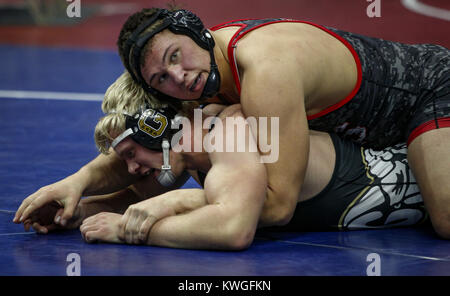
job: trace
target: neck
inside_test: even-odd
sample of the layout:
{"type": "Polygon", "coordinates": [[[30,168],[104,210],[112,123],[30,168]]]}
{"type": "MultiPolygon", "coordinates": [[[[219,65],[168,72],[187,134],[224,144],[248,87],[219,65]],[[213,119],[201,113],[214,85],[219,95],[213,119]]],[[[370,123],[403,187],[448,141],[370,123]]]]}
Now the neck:
{"type": "MultiPolygon", "coordinates": [[[[239,102],[239,95],[236,88],[231,70],[229,63],[227,59],[227,55],[226,48],[222,48],[219,44],[218,40],[216,39],[216,45],[214,46],[214,50],[215,60],[218,67],[219,72],[221,76],[221,83],[219,93],[224,96],[227,100],[239,102]]],[[[213,32],[211,32],[214,39],[216,34],[213,32]]]]}

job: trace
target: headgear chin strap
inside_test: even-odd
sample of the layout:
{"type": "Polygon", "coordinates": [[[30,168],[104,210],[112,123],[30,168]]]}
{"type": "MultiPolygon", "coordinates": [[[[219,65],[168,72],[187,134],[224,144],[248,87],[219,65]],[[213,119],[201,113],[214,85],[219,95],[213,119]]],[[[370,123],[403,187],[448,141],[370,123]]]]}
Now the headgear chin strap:
{"type": "Polygon", "coordinates": [[[166,187],[168,187],[172,185],[176,180],[176,176],[172,173],[171,168],[169,155],[170,145],[167,139],[164,139],[162,144],[163,154],[163,164],[161,170],[161,172],[157,178],[158,182],[162,185],[166,187]]]}
{"type": "Polygon", "coordinates": [[[148,40],[160,32],[167,28],[173,33],[186,35],[192,39],[202,48],[210,52],[210,72],[204,87],[201,97],[196,100],[215,96],[220,88],[220,74],[217,66],[215,62],[214,51],[215,42],[212,36],[206,29],[200,19],[194,14],[187,10],[179,10],[172,12],[165,9],[159,9],[151,18],[144,22],[135,29],[126,43],[124,53],[124,60],[125,66],[135,81],[137,82],[147,91],[158,98],[168,101],[179,101],[181,98],[175,98],[168,95],[164,94],[148,85],[142,75],[140,67],[140,63],[142,51],[148,40]],[[147,28],[162,18],[162,23],[154,28],[150,31],[142,34],[147,28]]]}
{"type": "Polygon", "coordinates": [[[161,168],[161,172],[157,179],[160,184],[166,187],[170,186],[177,180],[171,169],[170,160],[170,156],[169,152],[171,147],[170,142],[177,131],[181,129],[180,121],[181,117],[177,116],[176,112],[170,108],[154,109],[148,108],[131,116],[125,113],[126,119],[126,130],[121,134],[115,138],[111,145],[113,149],[121,142],[128,137],[130,137],[137,143],[151,150],[162,151],[163,153],[163,164],[161,168]]]}

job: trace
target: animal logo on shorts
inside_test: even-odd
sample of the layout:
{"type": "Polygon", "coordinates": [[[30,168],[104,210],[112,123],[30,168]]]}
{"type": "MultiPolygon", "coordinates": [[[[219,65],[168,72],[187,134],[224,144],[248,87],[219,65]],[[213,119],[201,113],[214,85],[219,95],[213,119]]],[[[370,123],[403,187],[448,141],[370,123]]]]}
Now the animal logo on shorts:
{"type": "Polygon", "coordinates": [[[375,151],[371,149],[361,149],[366,163],[367,175],[373,182],[367,187],[361,193],[346,211],[341,221],[343,229],[378,228],[383,228],[397,226],[408,226],[421,223],[425,220],[427,216],[419,190],[417,183],[410,169],[406,159],[407,149],[405,144],[401,144],[387,148],[381,151],[375,151]]]}

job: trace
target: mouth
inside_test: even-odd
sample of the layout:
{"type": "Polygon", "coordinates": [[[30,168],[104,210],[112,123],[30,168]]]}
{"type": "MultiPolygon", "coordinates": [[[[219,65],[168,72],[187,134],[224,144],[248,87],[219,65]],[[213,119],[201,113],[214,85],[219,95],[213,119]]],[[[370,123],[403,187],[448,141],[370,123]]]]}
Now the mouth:
{"type": "Polygon", "coordinates": [[[158,170],[153,168],[151,169],[150,169],[141,174],[141,175],[146,177],[151,175],[153,175],[151,174],[156,175],[156,171],[160,171],[158,170]]]}
{"type": "Polygon", "coordinates": [[[157,179],[161,172],[161,170],[157,169],[153,169],[153,174],[156,179],[157,179]]]}
{"type": "Polygon", "coordinates": [[[196,78],[191,85],[189,89],[189,91],[194,92],[196,92],[200,90],[202,85],[202,77],[201,73],[199,73],[196,78]]]}

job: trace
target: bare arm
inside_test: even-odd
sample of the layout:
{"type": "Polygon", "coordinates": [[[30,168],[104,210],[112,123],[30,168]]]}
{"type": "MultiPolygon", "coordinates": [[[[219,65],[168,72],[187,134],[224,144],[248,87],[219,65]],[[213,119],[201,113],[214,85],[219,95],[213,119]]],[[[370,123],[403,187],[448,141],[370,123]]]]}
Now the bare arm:
{"type": "MultiPolygon", "coordinates": [[[[205,181],[205,189],[186,189],[173,191],[132,206],[126,212],[121,221],[119,238],[129,243],[138,243],[142,242],[154,245],[185,248],[241,249],[248,246],[252,242],[265,196],[266,185],[266,177],[264,165],[260,163],[258,152],[249,150],[247,145],[245,152],[214,152],[209,154],[212,165],[205,181]],[[148,239],[146,231],[151,229],[148,239]],[[139,235],[144,234],[145,240],[139,235]]],[[[250,141],[254,141],[247,126],[245,126],[246,134],[250,141]]]]}
{"type": "MultiPolygon", "coordinates": [[[[199,196],[203,195],[207,203],[206,205],[197,209],[184,214],[168,217],[157,222],[151,230],[147,243],[151,245],[167,246],[177,248],[226,249],[231,250],[247,248],[253,240],[254,236],[265,197],[267,183],[264,165],[260,163],[259,153],[250,151],[247,145],[244,152],[218,152],[210,153],[212,166],[206,178],[204,191],[197,191],[199,196]]],[[[250,135],[250,141],[255,140],[250,135]]]]}
{"type": "Polygon", "coordinates": [[[213,168],[207,177],[218,181],[210,181],[208,186],[216,189],[210,189],[203,192],[198,189],[196,201],[201,201],[203,195],[207,203],[206,205],[184,214],[169,216],[159,221],[152,227],[147,244],[152,245],[165,246],[177,248],[216,249],[243,249],[250,245],[253,239],[262,205],[264,201],[265,187],[262,180],[265,172],[261,171],[257,172],[251,168],[235,171],[224,178],[224,172],[229,171],[232,167],[224,166],[220,168],[213,168]],[[242,179],[242,174],[246,174],[245,184],[242,179]]]}
{"type": "Polygon", "coordinates": [[[115,195],[113,193],[121,190],[133,184],[130,188],[141,199],[157,195],[176,188],[184,184],[188,177],[187,174],[182,175],[172,187],[166,188],[160,185],[152,176],[146,177],[141,177],[129,174],[126,164],[113,152],[108,155],[100,155],[79,170],[75,173],[53,184],[43,187],[36,192],[27,197],[22,203],[17,211],[13,222],[18,223],[26,221],[29,216],[38,209],[49,203],[54,202],[58,203],[60,207],[64,208],[61,218],[56,221],[65,227],[65,222],[71,219],[82,196],[97,196],[96,198],[106,199],[115,195]]]}
{"type": "Polygon", "coordinates": [[[136,182],[141,177],[129,174],[125,162],[118,157],[113,151],[108,155],[101,154],[84,166],[76,173],[68,178],[76,178],[82,190],[82,196],[102,195],[112,193],[120,190],[136,182]]]}
{"type": "MultiPolygon", "coordinates": [[[[275,61],[264,58],[264,52],[260,52],[261,60],[255,57],[245,59],[245,50],[243,59],[251,62],[243,63],[244,71],[242,82],[241,104],[243,112],[246,117],[271,117],[279,119],[279,130],[272,129],[270,125],[267,131],[267,139],[276,139],[276,132],[279,137],[278,143],[271,143],[279,146],[279,158],[274,162],[265,164],[268,178],[268,187],[266,201],[261,216],[260,226],[281,225],[286,224],[291,218],[295,209],[306,171],[309,149],[309,136],[304,103],[304,95],[302,81],[298,68],[288,56],[275,61]]],[[[258,131],[258,146],[261,150],[265,140],[258,131]]],[[[269,153],[261,153],[262,156],[269,153]]]]}
{"type": "Polygon", "coordinates": [[[53,201],[57,202],[61,206],[65,208],[63,216],[63,220],[67,220],[71,218],[79,201],[81,196],[100,195],[114,192],[124,188],[131,184],[136,178],[127,173],[126,165],[114,154],[107,155],[100,155],[79,170],[75,173],[55,183],[41,188],[36,192],[27,197],[22,203],[18,209],[13,222],[19,223],[27,219],[30,214],[44,205],[53,201]]]}
{"type": "Polygon", "coordinates": [[[80,202],[81,207],[84,209],[84,218],[86,218],[101,212],[110,212],[123,214],[129,206],[136,203],[142,201],[131,188],[127,188],[116,192],[109,194],[97,196],[93,196],[86,198],[82,199],[80,202]]]}
{"type": "Polygon", "coordinates": [[[179,194],[184,190],[175,190],[184,184],[189,177],[189,174],[185,173],[178,178],[174,185],[168,188],[163,187],[157,182],[153,176],[144,177],[140,179],[135,183],[126,188],[116,192],[104,195],[92,196],[82,199],[80,202],[86,210],[86,214],[84,218],[94,215],[100,212],[110,212],[123,214],[131,205],[136,204],[143,201],[152,200],[152,204],[158,203],[161,199],[164,203],[164,206],[173,209],[176,213],[183,212],[191,207],[189,204],[191,201],[188,194],[179,194]],[[176,199],[170,198],[170,195],[176,195],[176,199]],[[170,203],[168,205],[165,200],[166,200],[170,203]],[[151,199],[147,199],[150,197],[155,197],[151,199]],[[164,199],[167,195],[168,197],[164,199]]]}

